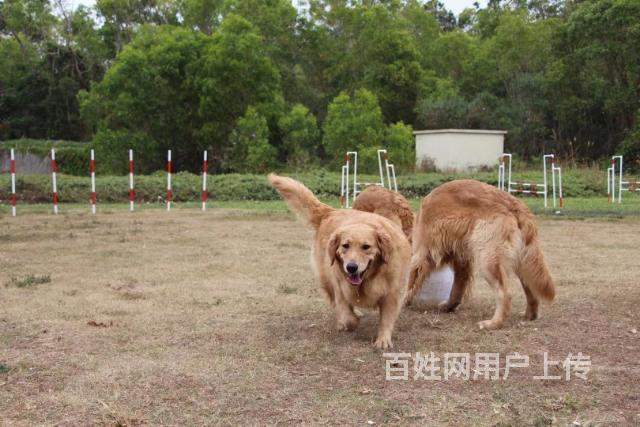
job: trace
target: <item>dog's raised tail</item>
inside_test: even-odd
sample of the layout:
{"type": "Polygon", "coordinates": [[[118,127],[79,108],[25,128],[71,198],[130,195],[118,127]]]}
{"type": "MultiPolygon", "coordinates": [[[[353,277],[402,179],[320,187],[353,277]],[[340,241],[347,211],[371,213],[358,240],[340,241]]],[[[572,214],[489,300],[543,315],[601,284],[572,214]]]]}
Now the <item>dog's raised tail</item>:
{"type": "Polygon", "coordinates": [[[543,300],[550,302],[554,300],[555,296],[555,286],[549,271],[537,239],[534,239],[524,247],[518,271],[518,275],[524,286],[528,288],[534,295],[543,300]]]}
{"type": "Polygon", "coordinates": [[[316,198],[310,190],[301,183],[293,179],[272,174],[268,174],[268,178],[271,184],[286,202],[290,209],[306,224],[317,230],[321,222],[333,209],[329,206],[322,203],[316,198]]]}

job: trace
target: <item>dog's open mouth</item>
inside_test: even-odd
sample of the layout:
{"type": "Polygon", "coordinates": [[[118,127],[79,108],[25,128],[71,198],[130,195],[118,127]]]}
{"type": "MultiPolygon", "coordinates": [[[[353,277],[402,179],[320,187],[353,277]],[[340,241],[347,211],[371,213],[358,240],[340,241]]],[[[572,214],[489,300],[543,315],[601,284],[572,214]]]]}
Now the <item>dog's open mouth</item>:
{"type": "Polygon", "coordinates": [[[362,285],[364,272],[361,273],[349,274],[347,274],[347,278],[351,285],[356,286],[362,285]]]}

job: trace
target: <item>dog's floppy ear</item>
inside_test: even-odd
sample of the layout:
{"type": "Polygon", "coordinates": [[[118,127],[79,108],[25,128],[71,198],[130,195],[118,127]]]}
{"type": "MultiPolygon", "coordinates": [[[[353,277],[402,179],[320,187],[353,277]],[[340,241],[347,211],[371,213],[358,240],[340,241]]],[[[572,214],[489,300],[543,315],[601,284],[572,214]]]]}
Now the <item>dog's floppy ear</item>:
{"type": "Polygon", "coordinates": [[[340,244],[341,237],[340,233],[336,230],[330,237],[327,248],[328,254],[331,261],[331,265],[333,265],[338,255],[337,251],[340,244]]]}
{"type": "Polygon", "coordinates": [[[391,238],[387,232],[379,228],[376,233],[377,245],[379,249],[381,259],[383,263],[387,263],[389,259],[392,249],[392,245],[391,238]]]}

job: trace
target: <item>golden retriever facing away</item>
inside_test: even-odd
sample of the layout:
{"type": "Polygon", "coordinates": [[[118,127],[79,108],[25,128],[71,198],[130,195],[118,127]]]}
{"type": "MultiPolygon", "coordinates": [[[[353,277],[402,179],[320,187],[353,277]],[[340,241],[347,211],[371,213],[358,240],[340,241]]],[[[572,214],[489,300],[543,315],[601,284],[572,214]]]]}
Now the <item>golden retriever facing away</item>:
{"type": "Polygon", "coordinates": [[[513,196],[492,186],[473,180],[451,181],[438,187],[424,199],[414,227],[413,240],[413,249],[407,301],[411,300],[420,289],[426,277],[442,264],[451,263],[455,273],[454,283],[448,301],[442,304],[448,312],[456,309],[472,280],[474,271],[478,271],[497,292],[498,300],[493,318],[477,323],[480,329],[490,329],[499,328],[510,314],[511,300],[507,282],[514,273],[520,280],[527,300],[525,318],[535,320],[538,315],[539,298],[551,302],[555,295],[555,290],[537,238],[537,231],[532,214],[525,204],[513,196]]]}
{"type": "Polygon", "coordinates": [[[406,198],[398,193],[381,186],[369,186],[362,191],[357,197],[353,205],[353,209],[374,213],[385,217],[400,226],[407,237],[411,242],[414,218],[414,215],[406,198]]]}
{"type": "Polygon", "coordinates": [[[386,218],[363,211],[334,209],[320,202],[309,189],[295,180],[270,174],[268,178],[273,186],[280,194],[293,212],[315,231],[311,257],[313,268],[323,290],[336,312],[338,330],[354,330],[360,321],[353,310],[354,306],[373,308],[378,307],[380,314],[379,327],[375,346],[384,349],[392,347],[391,337],[394,324],[400,312],[405,296],[411,249],[401,230],[386,218]]]}

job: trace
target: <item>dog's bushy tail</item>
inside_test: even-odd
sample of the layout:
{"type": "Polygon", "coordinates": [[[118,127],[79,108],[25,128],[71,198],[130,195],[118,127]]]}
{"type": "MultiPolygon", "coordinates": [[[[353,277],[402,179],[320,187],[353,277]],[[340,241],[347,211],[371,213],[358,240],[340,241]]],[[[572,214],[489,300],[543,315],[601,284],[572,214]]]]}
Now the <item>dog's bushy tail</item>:
{"type": "Polygon", "coordinates": [[[290,178],[280,176],[273,174],[269,174],[268,178],[271,184],[286,202],[291,210],[306,224],[317,230],[322,220],[334,209],[319,201],[308,188],[301,183],[290,178]]]}
{"type": "Polygon", "coordinates": [[[537,238],[537,231],[532,213],[526,208],[517,209],[515,213],[524,243],[524,247],[522,251],[518,268],[518,275],[523,285],[527,287],[534,295],[543,300],[550,302],[554,300],[555,296],[555,286],[551,276],[537,238]]]}
{"type": "Polygon", "coordinates": [[[419,249],[412,257],[409,273],[407,290],[405,297],[404,304],[409,305],[417,293],[419,293],[425,280],[433,270],[434,268],[433,264],[429,261],[428,257],[419,249]]]}
{"type": "Polygon", "coordinates": [[[543,300],[550,302],[554,300],[555,296],[555,286],[546,263],[538,241],[534,238],[531,242],[524,247],[520,260],[520,264],[518,270],[518,275],[523,285],[527,287],[534,295],[543,300]]]}

